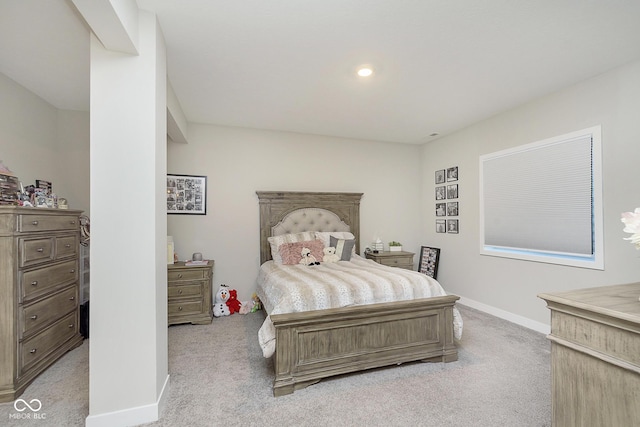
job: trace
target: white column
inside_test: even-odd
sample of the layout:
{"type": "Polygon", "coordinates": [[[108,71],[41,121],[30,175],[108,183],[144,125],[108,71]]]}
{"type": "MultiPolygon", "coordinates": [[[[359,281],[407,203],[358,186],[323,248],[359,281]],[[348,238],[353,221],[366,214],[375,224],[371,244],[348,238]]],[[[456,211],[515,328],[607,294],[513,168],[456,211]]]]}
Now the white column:
{"type": "Polygon", "coordinates": [[[90,342],[90,406],[86,426],[103,426],[135,425],[157,420],[168,392],[166,258],[166,55],[164,41],[155,16],[149,12],[138,11],[138,55],[108,51],[95,35],[91,36],[90,166],[91,182],[91,275],[90,342]]]}

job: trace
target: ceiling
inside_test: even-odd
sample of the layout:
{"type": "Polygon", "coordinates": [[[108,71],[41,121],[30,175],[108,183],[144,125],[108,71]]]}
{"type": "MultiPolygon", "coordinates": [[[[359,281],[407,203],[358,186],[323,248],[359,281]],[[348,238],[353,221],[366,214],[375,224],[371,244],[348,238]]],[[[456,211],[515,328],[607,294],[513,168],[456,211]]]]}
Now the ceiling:
{"type": "MultiPolygon", "coordinates": [[[[137,0],[139,7],[156,13],[167,44],[168,76],[189,122],[295,132],[351,138],[417,144],[427,142],[455,131],[526,102],[640,58],[640,0],[270,0],[137,0]],[[374,66],[375,74],[366,80],[355,76],[355,67],[366,63],[374,66]]],[[[0,71],[60,109],[87,110],[89,103],[89,31],[69,0],[3,0],[0,4],[0,71]]]]}

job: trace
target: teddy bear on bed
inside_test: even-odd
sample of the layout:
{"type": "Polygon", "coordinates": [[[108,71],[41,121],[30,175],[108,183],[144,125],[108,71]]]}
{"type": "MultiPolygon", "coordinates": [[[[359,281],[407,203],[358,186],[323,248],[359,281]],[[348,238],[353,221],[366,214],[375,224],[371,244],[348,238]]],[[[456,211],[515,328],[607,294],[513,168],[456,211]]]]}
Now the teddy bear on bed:
{"type": "Polygon", "coordinates": [[[213,306],[213,315],[216,317],[227,316],[231,314],[230,310],[227,304],[228,299],[229,301],[230,294],[228,286],[224,284],[222,284],[217,292],[215,296],[215,302],[213,306]]]}
{"type": "Polygon", "coordinates": [[[301,264],[309,266],[317,265],[321,264],[317,260],[312,254],[310,249],[306,247],[303,247],[301,251],[302,259],[298,262],[301,264]]]}
{"type": "Polygon", "coordinates": [[[324,253],[323,260],[324,263],[332,263],[340,261],[340,257],[335,253],[336,249],[335,247],[325,247],[323,250],[324,253]]]}

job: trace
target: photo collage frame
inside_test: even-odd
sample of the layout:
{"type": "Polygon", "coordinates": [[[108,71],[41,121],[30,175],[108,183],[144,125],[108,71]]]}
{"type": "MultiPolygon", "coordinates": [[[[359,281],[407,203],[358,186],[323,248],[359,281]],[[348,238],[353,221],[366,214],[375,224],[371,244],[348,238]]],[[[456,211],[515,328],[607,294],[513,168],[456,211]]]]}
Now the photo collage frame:
{"type": "Polygon", "coordinates": [[[207,176],[189,175],[167,174],[167,214],[185,214],[206,215],[207,202],[206,197],[207,191],[206,186],[207,176]]]}
{"type": "Polygon", "coordinates": [[[459,195],[458,178],[459,171],[458,166],[455,166],[444,169],[436,170],[435,175],[435,193],[436,233],[448,233],[455,234],[459,233],[459,204],[458,199],[459,195]]]}

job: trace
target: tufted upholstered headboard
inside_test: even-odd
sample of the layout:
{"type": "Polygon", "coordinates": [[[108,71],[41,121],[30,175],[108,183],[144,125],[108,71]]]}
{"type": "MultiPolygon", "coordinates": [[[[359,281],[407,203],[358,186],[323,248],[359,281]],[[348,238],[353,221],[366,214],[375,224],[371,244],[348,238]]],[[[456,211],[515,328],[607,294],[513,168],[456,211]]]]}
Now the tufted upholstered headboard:
{"type": "Polygon", "coordinates": [[[296,192],[284,192],[258,191],[260,214],[260,254],[261,264],[271,259],[271,255],[268,237],[289,233],[295,233],[305,231],[350,231],[356,237],[356,253],[359,253],[360,230],[359,209],[360,201],[363,193],[296,192]]]}

